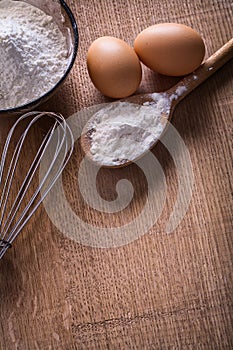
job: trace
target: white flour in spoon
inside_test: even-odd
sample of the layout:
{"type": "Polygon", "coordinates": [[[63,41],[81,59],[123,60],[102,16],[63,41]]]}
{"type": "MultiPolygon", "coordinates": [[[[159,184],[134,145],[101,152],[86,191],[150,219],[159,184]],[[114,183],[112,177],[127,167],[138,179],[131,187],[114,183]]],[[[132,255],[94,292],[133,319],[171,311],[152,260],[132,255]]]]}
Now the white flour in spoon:
{"type": "Polygon", "coordinates": [[[93,160],[107,166],[118,165],[129,160],[134,160],[149,149],[161,135],[166,125],[166,120],[161,117],[163,113],[168,114],[171,102],[166,93],[160,94],[155,93],[150,95],[152,102],[147,102],[142,105],[126,102],[115,102],[97,112],[92,123],[88,127],[91,132],[89,133],[91,140],[91,146],[90,150],[93,160]]]}
{"type": "Polygon", "coordinates": [[[4,109],[13,108],[27,103],[40,97],[51,89],[61,78],[65,72],[68,64],[68,51],[66,39],[52,18],[39,9],[25,2],[8,0],[0,0],[0,109],[4,109]]]}

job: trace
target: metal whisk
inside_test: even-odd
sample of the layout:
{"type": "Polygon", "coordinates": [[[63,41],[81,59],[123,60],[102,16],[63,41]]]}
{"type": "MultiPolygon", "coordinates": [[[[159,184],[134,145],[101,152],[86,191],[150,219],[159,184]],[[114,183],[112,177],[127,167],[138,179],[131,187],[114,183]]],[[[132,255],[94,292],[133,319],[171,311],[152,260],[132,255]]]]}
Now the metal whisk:
{"type": "Polygon", "coordinates": [[[69,126],[63,116],[49,112],[29,112],[18,119],[11,129],[7,137],[3,150],[0,165],[0,260],[11,245],[20,232],[30,219],[47,195],[64,169],[73,151],[74,143],[73,135],[69,126]],[[22,151],[29,132],[36,123],[45,117],[54,121],[48,132],[44,137],[40,145],[36,151],[32,161],[30,161],[24,177],[20,179],[18,172],[22,173],[20,168],[21,162],[22,151]],[[46,157],[48,158],[48,165],[36,188],[31,195],[31,186],[33,186],[33,180],[39,173],[41,164],[46,157]],[[15,140],[16,128],[23,123],[23,132],[15,140]],[[15,184],[19,189],[15,195],[12,189],[15,184]]]}

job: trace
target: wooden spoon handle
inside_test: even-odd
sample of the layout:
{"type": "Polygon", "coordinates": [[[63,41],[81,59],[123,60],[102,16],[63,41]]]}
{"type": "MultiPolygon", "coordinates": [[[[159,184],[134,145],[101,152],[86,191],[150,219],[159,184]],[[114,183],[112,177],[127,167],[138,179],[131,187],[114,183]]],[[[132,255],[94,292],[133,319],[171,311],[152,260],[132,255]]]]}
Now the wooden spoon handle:
{"type": "Polygon", "coordinates": [[[233,38],[223,46],[211,56],[195,71],[189,75],[185,77],[177,84],[169,90],[169,94],[176,94],[177,97],[173,100],[173,108],[186,96],[198,86],[212,75],[228,61],[233,57],[233,38]]]}

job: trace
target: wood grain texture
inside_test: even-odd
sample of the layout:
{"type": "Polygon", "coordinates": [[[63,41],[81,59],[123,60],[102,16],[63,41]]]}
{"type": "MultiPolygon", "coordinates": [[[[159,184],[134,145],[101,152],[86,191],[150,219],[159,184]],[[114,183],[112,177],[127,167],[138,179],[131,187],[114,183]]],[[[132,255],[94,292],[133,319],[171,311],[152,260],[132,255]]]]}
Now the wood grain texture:
{"type": "MultiPolygon", "coordinates": [[[[166,149],[160,144],[152,151],[163,167],[167,183],[167,198],[161,217],[149,232],[130,244],[119,248],[103,249],[84,246],[65,237],[50,221],[42,206],[24,230],[0,264],[0,350],[81,349],[85,350],[126,349],[146,350],[161,349],[203,349],[224,350],[233,348],[232,267],[233,242],[232,235],[232,143],[233,88],[232,77],[233,65],[231,61],[195,91],[176,108],[173,122],[186,144],[190,153],[195,179],[193,196],[186,215],[180,224],[172,234],[166,234],[165,227],[174,205],[178,189],[176,168],[166,149]]],[[[75,66],[68,80],[58,93],[42,109],[62,112],[66,117],[81,109],[102,102],[109,101],[94,88],[88,76],[85,59],[88,46],[98,36],[113,35],[132,43],[139,31],[152,24],[162,22],[177,22],[190,25],[201,33],[205,41],[208,57],[232,37],[233,6],[230,0],[165,1],[151,0],[127,1],[87,0],[69,0],[68,3],[76,16],[80,33],[79,53],[75,66]]],[[[125,169],[101,170],[98,180],[99,189],[104,199],[111,200],[116,196],[115,188],[118,179],[125,178],[131,180],[136,193],[132,202],[122,213],[112,215],[100,213],[88,206],[81,197],[77,182],[78,166],[83,158],[77,141],[74,155],[63,176],[63,181],[67,197],[75,213],[88,223],[99,226],[123,225],[139,214],[147,198],[147,185],[144,175],[134,164],[125,169]]],[[[159,76],[144,67],[144,77],[138,92],[162,91],[176,83],[178,79],[159,76]]],[[[5,118],[0,120],[0,142],[2,146],[7,133],[14,120],[5,118]]],[[[35,147],[38,135],[47,130],[47,125],[41,123],[29,142],[29,147],[35,147]]]]}

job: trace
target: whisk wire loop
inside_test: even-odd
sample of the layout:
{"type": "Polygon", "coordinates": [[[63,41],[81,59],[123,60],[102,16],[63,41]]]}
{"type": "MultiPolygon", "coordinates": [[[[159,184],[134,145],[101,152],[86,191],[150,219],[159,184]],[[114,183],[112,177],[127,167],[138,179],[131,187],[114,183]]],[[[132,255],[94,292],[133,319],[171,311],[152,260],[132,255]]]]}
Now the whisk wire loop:
{"type": "MultiPolygon", "coordinates": [[[[55,129],[56,125],[54,125],[51,132],[51,128],[49,131],[47,135],[42,142],[42,143],[37,153],[23,182],[10,211],[8,215],[8,219],[5,222],[3,227],[2,228],[2,233],[3,237],[4,237],[6,233],[15,217],[18,210],[19,210],[20,206],[21,205],[29,187],[36,172],[38,168],[41,157],[39,158],[42,148],[43,150],[42,156],[43,155],[48,145],[48,142],[47,137],[50,133],[50,138],[52,137],[53,129],[55,129]],[[6,227],[7,223],[9,225],[6,227]]],[[[15,162],[14,172],[17,164],[15,162]]],[[[5,213],[6,206],[4,207],[4,211],[5,213]]],[[[10,172],[10,167],[8,173],[9,174],[10,172]]],[[[13,177],[14,173],[12,176],[13,177]]],[[[10,187],[9,190],[10,192],[10,187]]]]}
{"type": "Polygon", "coordinates": [[[74,139],[70,127],[62,115],[50,112],[29,112],[18,119],[11,129],[8,135],[4,146],[0,163],[0,190],[1,194],[0,199],[0,260],[11,245],[15,239],[46,197],[52,188],[66,166],[72,154],[74,145],[74,139]],[[19,179],[17,176],[17,172],[25,143],[32,126],[44,117],[49,118],[53,120],[53,124],[44,137],[31,163],[15,197],[12,200],[12,188],[19,179]],[[43,174],[35,191],[31,194],[30,188],[36,175],[41,169],[42,163],[45,159],[49,164],[43,174]],[[13,138],[16,129],[20,123],[25,121],[29,122],[19,137],[13,152],[12,149],[13,138]],[[31,196],[27,202],[27,194],[31,196]],[[10,202],[14,203],[10,206],[10,202]],[[12,151],[12,156],[9,155],[12,151]]]}

